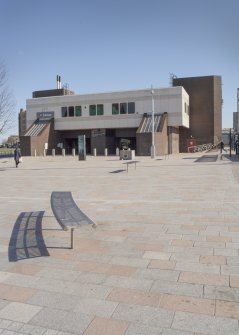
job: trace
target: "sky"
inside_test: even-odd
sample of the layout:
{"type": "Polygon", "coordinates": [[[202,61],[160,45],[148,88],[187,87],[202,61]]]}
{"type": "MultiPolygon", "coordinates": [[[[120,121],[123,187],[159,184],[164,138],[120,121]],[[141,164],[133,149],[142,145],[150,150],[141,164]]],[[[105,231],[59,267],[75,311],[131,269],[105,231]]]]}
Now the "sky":
{"type": "Polygon", "coordinates": [[[222,94],[223,98],[222,115],[222,128],[233,128],[233,112],[237,112],[237,89],[239,85],[239,0],[39,0],[0,0],[0,62],[4,63],[8,77],[8,86],[14,97],[16,113],[16,125],[7,134],[17,134],[17,118],[20,108],[26,108],[26,99],[32,98],[32,91],[56,88],[56,76],[61,75],[62,82],[77,94],[86,93],[150,88],[151,86],[161,88],[170,87],[170,74],[180,77],[191,77],[217,75],[222,76],[222,94]]]}

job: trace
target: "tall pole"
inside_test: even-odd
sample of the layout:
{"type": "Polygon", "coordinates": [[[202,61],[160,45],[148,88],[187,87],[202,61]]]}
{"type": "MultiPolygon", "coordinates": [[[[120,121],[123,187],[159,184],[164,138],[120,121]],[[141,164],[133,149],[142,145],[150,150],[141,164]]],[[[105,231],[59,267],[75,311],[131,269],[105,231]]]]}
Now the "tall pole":
{"type": "Polygon", "coordinates": [[[154,91],[152,85],[151,88],[151,96],[152,112],[152,138],[151,153],[151,158],[155,158],[155,149],[154,134],[154,95],[153,97],[154,91]]]}

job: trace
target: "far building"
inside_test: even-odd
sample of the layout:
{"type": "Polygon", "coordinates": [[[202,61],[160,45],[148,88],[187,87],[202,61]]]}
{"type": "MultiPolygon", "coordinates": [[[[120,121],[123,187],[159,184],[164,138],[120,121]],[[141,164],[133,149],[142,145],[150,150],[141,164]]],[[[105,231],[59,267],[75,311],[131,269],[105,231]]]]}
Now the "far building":
{"type": "Polygon", "coordinates": [[[37,155],[50,154],[53,148],[59,154],[63,147],[68,155],[73,149],[78,150],[78,137],[84,134],[86,138],[86,154],[93,154],[94,149],[100,155],[104,154],[104,150],[108,149],[108,154],[115,154],[117,149],[121,149],[126,143],[129,148],[136,151],[136,155],[150,155],[152,140],[152,130],[154,124],[154,138],[156,155],[172,154],[187,151],[188,141],[193,135],[198,144],[217,143],[221,140],[221,77],[217,76],[186,78],[173,78],[173,87],[164,88],[144,89],[123,91],[83,94],[77,94],[62,87],[57,75],[57,88],[50,90],[35,91],[30,99],[26,100],[26,111],[22,110],[19,116],[19,126],[22,155],[37,155]],[[154,106],[154,119],[152,119],[152,106],[154,106]]]}
{"type": "Polygon", "coordinates": [[[234,112],[233,115],[233,127],[234,131],[238,132],[239,130],[239,87],[237,90],[237,112],[234,112]]]}

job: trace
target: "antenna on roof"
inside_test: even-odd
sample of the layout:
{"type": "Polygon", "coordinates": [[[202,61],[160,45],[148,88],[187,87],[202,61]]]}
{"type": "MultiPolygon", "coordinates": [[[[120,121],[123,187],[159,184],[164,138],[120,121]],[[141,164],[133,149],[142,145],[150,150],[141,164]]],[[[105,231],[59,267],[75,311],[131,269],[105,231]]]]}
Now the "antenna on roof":
{"type": "Polygon", "coordinates": [[[177,78],[177,76],[173,73],[168,74],[170,75],[170,85],[172,88],[173,84],[173,79],[177,78]]]}
{"type": "Polygon", "coordinates": [[[56,78],[57,84],[57,89],[61,89],[61,76],[59,75],[58,74],[56,78]]]}
{"type": "Polygon", "coordinates": [[[63,86],[64,89],[68,90],[69,88],[69,84],[68,83],[64,83],[63,86]]]}

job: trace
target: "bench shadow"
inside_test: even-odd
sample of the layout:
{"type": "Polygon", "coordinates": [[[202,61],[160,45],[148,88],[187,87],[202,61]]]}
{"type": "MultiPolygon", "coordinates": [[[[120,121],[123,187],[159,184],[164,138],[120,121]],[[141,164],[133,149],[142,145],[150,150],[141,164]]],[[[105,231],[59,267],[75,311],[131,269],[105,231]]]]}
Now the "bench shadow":
{"type": "Polygon", "coordinates": [[[112,173],[116,173],[125,172],[127,170],[121,169],[117,170],[116,170],[109,172],[112,173]]]}
{"type": "Polygon", "coordinates": [[[42,223],[44,211],[39,211],[37,212],[22,212],[18,217],[14,225],[11,237],[9,242],[8,253],[8,257],[10,262],[15,262],[21,260],[39,257],[45,256],[49,256],[42,234],[42,223]]]}

